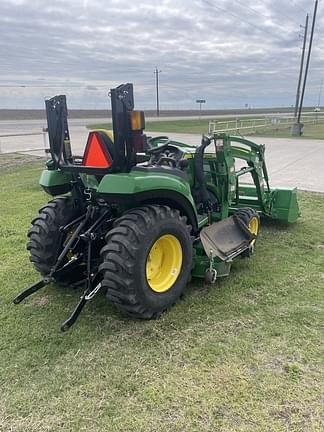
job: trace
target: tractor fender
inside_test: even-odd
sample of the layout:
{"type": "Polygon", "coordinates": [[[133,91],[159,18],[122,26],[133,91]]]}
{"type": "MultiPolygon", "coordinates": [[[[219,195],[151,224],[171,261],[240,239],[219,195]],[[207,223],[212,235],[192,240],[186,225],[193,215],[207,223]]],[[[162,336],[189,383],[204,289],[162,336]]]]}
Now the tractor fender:
{"type": "Polygon", "coordinates": [[[44,191],[50,195],[54,196],[66,193],[71,191],[72,187],[71,183],[72,179],[72,175],[70,173],[59,170],[47,170],[42,171],[39,181],[40,186],[44,189],[44,191]]]}
{"type": "Polygon", "coordinates": [[[97,193],[106,201],[125,204],[131,207],[147,204],[157,204],[166,205],[179,210],[181,214],[186,216],[189,222],[192,226],[195,233],[198,229],[198,219],[195,204],[191,192],[189,183],[184,176],[166,175],[162,172],[148,173],[133,170],[129,173],[113,174],[104,175],[98,186],[97,193]]]}

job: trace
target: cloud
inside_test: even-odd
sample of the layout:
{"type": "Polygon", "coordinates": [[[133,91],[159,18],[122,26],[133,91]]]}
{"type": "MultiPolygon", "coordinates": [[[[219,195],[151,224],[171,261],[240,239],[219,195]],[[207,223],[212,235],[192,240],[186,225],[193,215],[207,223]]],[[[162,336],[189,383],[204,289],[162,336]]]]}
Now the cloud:
{"type": "MultiPolygon", "coordinates": [[[[64,92],[68,95],[70,107],[87,107],[87,101],[91,99],[91,107],[103,108],[107,103],[107,89],[125,81],[134,82],[137,105],[146,108],[153,108],[155,103],[154,72],[155,65],[162,70],[160,77],[161,108],[194,108],[197,97],[207,99],[206,108],[223,107],[240,107],[247,103],[258,106],[289,105],[293,103],[300,59],[301,43],[298,39],[299,25],[304,22],[305,14],[313,6],[309,1],[255,0],[145,0],[134,3],[124,0],[77,0],[48,2],[44,0],[1,0],[0,5],[0,26],[1,30],[0,47],[1,68],[0,75],[0,107],[41,107],[45,95],[64,92]]],[[[323,31],[324,15],[320,4],[306,98],[305,102],[314,105],[317,100],[318,89],[322,74],[323,31]]]]}

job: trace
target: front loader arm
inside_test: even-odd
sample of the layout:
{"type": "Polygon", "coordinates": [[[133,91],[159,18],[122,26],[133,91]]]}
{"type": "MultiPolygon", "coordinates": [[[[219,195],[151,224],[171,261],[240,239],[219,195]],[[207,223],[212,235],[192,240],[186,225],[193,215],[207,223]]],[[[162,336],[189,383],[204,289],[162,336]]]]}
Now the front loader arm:
{"type": "Polygon", "coordinates": [[[229,136],[228,138],[230,142],[236,142],[244,145],[248,147],[249,149],[243,147],[230,145],[233,152],[233,157],[242,159],[247,161],[248,165],[258,169],[257,164],[261,164],[263,178],[265,181],[268,189],[270,192],[268,172],[265,160],[265,146],[263,145],[257,144],[251,141],[244,138],[233,136],[229,136]]]}

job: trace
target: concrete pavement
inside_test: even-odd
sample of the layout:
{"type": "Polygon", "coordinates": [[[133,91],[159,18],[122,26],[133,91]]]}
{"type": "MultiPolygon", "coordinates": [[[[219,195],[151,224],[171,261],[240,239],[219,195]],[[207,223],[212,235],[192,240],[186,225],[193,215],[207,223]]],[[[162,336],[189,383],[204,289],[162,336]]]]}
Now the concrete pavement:
{"type": "MultiPolygon", "coordinates": [[[[266,145],[266,158],[270,179],[271,186],[292,187],[296,186],[301,189],[311,191],[324,192],[324,140],[316,140],[289,138],[273,138],[251,137],[252,141],[266,145]]],[[[6,126],[0,124],[0,152],[23,152],[40,155],[45,153],[42,151],[34,152],[29,150],[37,148],[41,149],[45,148],[44,137],[39,131],[45,122],[38,120],[24,122],[6,122],[6,126]],[[38,133],[38,135],[32,135],[4,137],[1,135],[32,132],[38,133]],[[17,130],[17,123],[20,125],[17,130]]],[[[87,139],[88,131],[84,125],[89,123],[89,119],[71,119],[69,125],[72,145],[72,149],[75,154],[82,154],[87,139]]],[[[201,135],[191,134],[186,134],[170,133],[169,136],[173,139],[191,144],[198,145],[201,139],[201,135]]],[[[99,123],[105,119],[90,119],[94,123],[99,123]]],[[[168,134],[156,132],[158,133],[147,134],[155,136],[168,134]]]]}
{"type": "MultiPolygon", "coordinates": [[[[324,192],[324,140],[313,140],[307,139],[285,138],[255,137],[245,137],[259,144],[264,144],[266,147],[266,159],[270,180],[271,187],[293,187],[297,186],[299,189],[317,192],[324,192]]],[[[180,134],[172,133],[170,135],[173,139],[196,145],[200,143],[201,136],[193,134],[180,134]]],[[[167,135],[164,133],[155,133],[151,135],[167,135]]]]}

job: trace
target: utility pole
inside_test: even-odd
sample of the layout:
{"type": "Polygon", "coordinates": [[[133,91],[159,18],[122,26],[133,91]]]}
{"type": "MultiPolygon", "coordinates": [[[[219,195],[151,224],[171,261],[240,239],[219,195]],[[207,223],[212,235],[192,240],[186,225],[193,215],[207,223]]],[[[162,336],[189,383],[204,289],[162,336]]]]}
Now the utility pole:
{"type": "Polygon", "coordinates": [[[304,63],[305,52],[306,44],[308,29],[308,24],[309,16],[307,13],[305,22],[304,31],[303,42],[301,59],[299,76],[297,88],[296,99],[294,115],[295,119],[297,118],[298,108],[300,97],[300,89],[303,71],[304,63]]]}
{"type": "Polygon", "coordinates": [[[317,103],[318,108],[320,108],[321,98],[322,88],[323,84],[323,80],[322,78],[320,85],[318,100],[318,105],[317,103]]]}
{"type": "Polygon", "coordinates": [[[156,67],[154,73],[156,77],[156,115],[158,118],[160,114],[159,101],[159,73],[163,72],[156,67]]]}
{"type": "Polygon", "coordinates": [[[299,109],[298,115],[297,122],[299,126],[299,135],[303,134],[302,133],[303,126],[300,122],[302,109],[303,105],[304,96],[306,85],[309,66],[311,53],[313,38],[315,27],[316,17],[318,4],[318,0],[315,0],[314,10],[310,38],[308,52],[305,70],[303,85],[302,92],[299,109]]]}

